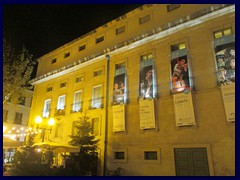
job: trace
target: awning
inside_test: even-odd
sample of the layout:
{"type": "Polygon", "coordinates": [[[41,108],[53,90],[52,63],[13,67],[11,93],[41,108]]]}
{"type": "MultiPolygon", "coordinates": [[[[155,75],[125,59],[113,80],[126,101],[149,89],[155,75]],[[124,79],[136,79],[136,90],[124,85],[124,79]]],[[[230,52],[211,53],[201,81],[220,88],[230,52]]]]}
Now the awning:
{"type": "Polygon", "coordinates": [[[76,146],[73,146],[59,143],[53,142],[42,142],[38,143],[35,143],[34,142],[33,147],[41,148],[40,149],[42,148],[46,150],[51,150],[55,153],[68,152],[79,152],[80,150],[80,148],[76,146]]]}
{"type": "Polygon", "coordinates": [[[22,142],[15,140],[9,138],[3,137],[3,149],[8,148],[16,148],[23,145],[23,142],[22,142]]]}

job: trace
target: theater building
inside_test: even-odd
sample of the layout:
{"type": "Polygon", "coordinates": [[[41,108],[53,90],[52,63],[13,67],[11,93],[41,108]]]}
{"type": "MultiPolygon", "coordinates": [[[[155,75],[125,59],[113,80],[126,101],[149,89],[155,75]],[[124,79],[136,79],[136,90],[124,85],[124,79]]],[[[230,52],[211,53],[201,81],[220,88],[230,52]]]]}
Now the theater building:
{"type": "Polygon", "coordinates": [[[235,175],[235,5],[217,4],[148,4],[140,7],[52,51],[38,59],[39,64],[36,78],[31,82],[35,86],[30,116],[32,123],[37,115],[47,118],[53,117],[57,120],[52,131],[45,134],[45,140],[68,143],[74,128],[74,122],[85,113],[90,117],[93,128],[92,132],[100,139],[98,150],[99,161],[98,166],[98,175],[103,175],[107,171],[120,169],[120,174],[124,176],[230,176],[235,175]]]}

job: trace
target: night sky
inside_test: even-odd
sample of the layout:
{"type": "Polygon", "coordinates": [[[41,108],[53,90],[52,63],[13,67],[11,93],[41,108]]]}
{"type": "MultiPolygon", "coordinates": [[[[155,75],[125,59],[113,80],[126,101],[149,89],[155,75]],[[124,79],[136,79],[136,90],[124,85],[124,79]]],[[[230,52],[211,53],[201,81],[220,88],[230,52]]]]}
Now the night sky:
{"type": "Polygon", "coordinates": [[[50,5],[44,4],[3,4],[3,32],[4,37],[17,47],[24,45],[35,58],[37,58],[75,39],[120,16],[142,5],[139,4],[54,4],[50,5]]]}

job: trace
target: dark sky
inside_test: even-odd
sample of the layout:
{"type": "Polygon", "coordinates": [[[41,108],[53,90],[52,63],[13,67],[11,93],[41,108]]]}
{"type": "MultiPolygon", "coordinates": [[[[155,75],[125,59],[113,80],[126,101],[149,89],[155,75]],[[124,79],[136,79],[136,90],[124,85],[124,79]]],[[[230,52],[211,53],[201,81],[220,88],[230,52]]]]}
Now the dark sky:
{"type": "Polygon", "coordinates": [[[15,45],[20,46],[25,45],[25,46],[35,58],[37,58],[59,47],[64,44],[69,42],[110,21],[140,6],[140,4],[61,4],[54,4],[50,5],[44,4],[3,4],[3,28],[4,37],[11,41],[15,45]]]}

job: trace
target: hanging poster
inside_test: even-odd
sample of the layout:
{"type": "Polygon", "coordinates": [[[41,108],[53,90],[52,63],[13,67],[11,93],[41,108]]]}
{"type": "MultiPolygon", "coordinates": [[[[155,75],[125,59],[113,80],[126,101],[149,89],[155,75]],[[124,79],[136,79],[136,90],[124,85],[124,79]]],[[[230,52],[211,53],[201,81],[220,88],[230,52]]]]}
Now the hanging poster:
{"type": "Polygon", "coordinates": [[[147,100],[140,99],[139,102],[140,121],[140,129],[148,129],[155,128],[155,117],[154,104],[154,100],[152,99],[145,99],[147,100]]]}
{"type": "Polygon", "coordinates": [[[172,92],[173,94],[177,93],[182,92],[185,90],[190,90],[190,84],[189,73],[188,60],[187,55],[183,55],[172,59],[171,62],[171,74],[172,88],[172,92]]]}
{"type": "Polygon", "coordinates": [[[235,84],[230,84],[232,85],[225,86],[221,86],[222,96],[225,110],[227,121],[230,122],[235,121],[235,84]]]}
{"type": "Polygon", "coordinates": [[[230,84],[235,83],[235,43],[234,37],[230,38],[231,36],[227,37],[223,37],[215,40],[215,54],[216,58],[217,72],[218,84],[221,85],[226,85],[230,84]],[[226,44],[222,43],[224,42],[229,42],[226,44]],[[218,40],[220,39],[221,41],[218,40]],[[230,42],[233,41],[234,41],[234,42],[230,42]]]}
{"type": "Polygon", "coordinates": [[[192,96],[190,91],[188,94],[183,93],[175,94],[173,95],[174,105],[175,114],[176,126],[182,126],[195,125],[194,109],[193,107],[192,96]]]}
{"type": "Polygon", "coordinates": [[[153,98],[153,69],[151,64],[150,66],[144,67],[141,69],[140,74],[140,96],[144,98],[153,98]]]}
{"type": "Polygon", "coordinates": [[[125,105],[123,104],[119,105],[115,105],[111,107],[113,107],[113,132],[118,132],[125,131],[125,105]]]}

